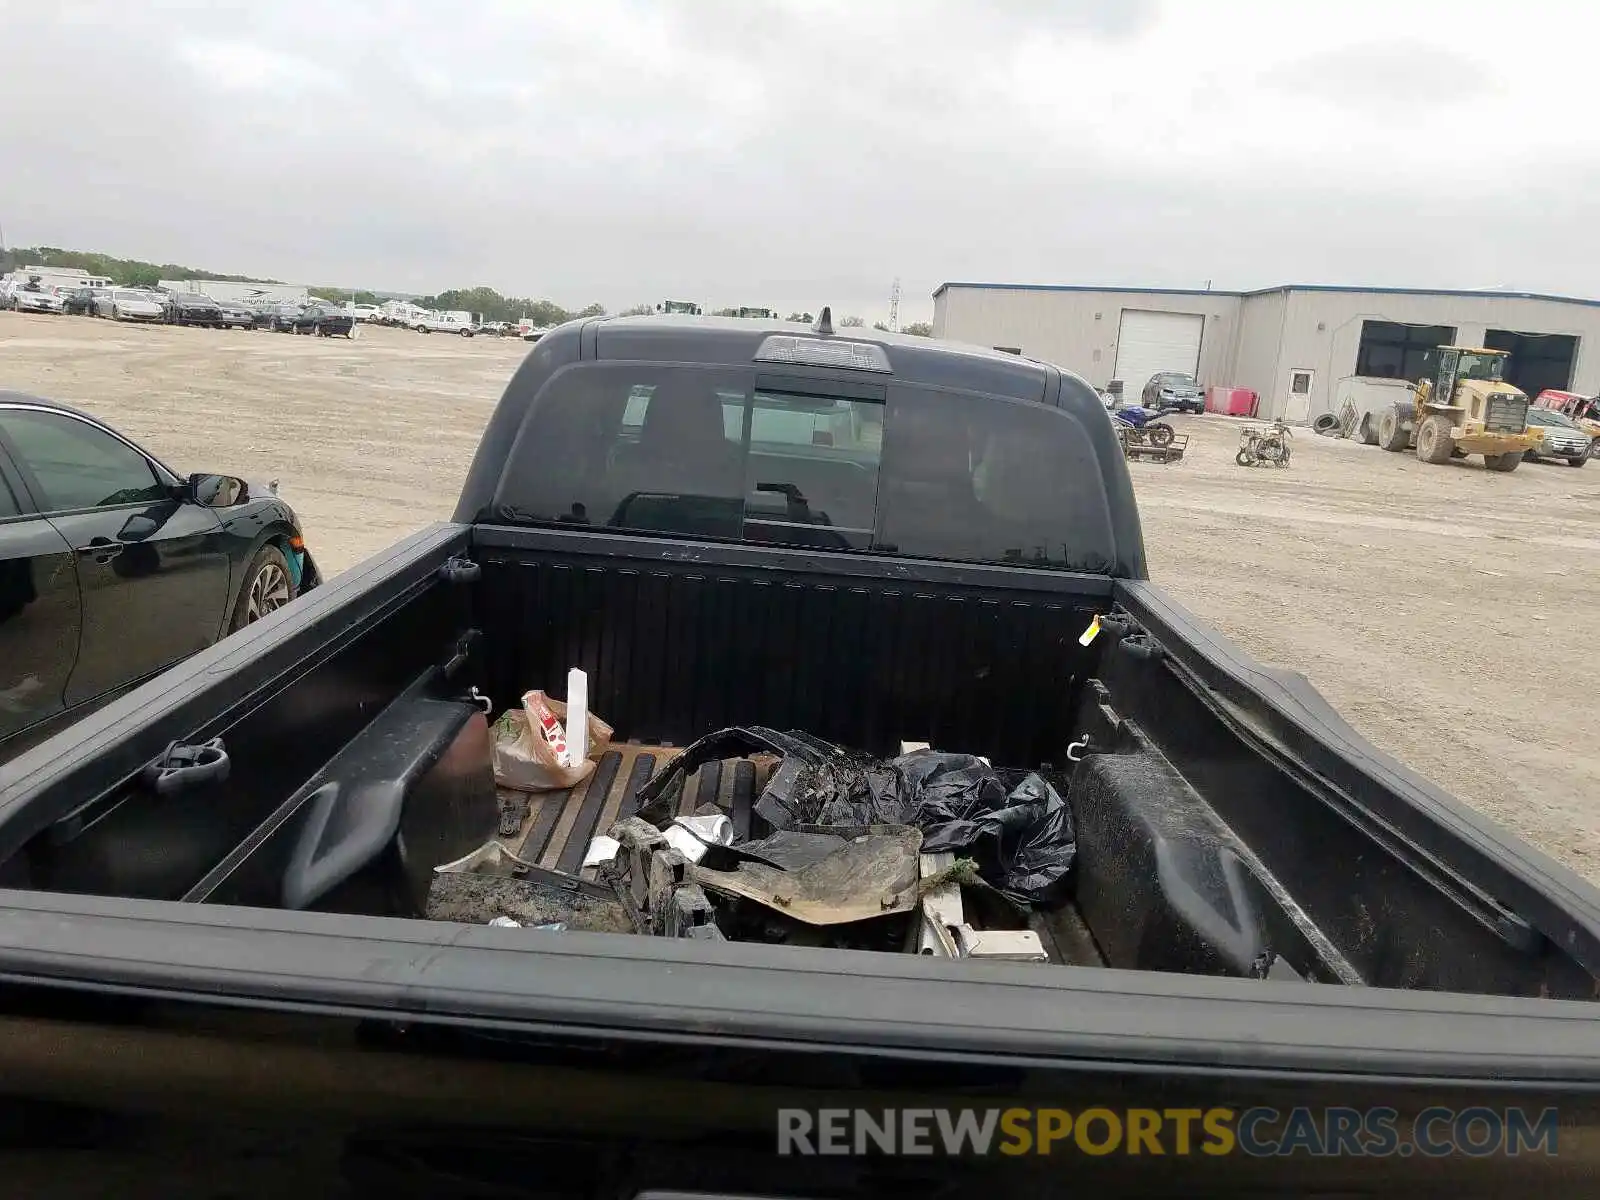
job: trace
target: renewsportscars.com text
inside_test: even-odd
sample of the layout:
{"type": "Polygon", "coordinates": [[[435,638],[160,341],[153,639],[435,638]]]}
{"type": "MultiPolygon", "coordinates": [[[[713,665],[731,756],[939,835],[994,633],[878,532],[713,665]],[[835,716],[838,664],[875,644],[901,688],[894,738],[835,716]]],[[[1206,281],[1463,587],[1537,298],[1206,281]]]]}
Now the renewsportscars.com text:
{"type": "Polygon", "coordinates": [[[826,1155],[1083,1155],[1212,1156],[1408,1157],[1556,1155],[1558,1130],[1556,1109],[1432,1108],[1424,1110],[1408,1125],[1393,1108],[1128,1108],[1092,1107],[1078,1110],[1018,1107],[1006,1109],[783,1109],[778,1112],[778,1154],[791,1156],[826,1155]]]}

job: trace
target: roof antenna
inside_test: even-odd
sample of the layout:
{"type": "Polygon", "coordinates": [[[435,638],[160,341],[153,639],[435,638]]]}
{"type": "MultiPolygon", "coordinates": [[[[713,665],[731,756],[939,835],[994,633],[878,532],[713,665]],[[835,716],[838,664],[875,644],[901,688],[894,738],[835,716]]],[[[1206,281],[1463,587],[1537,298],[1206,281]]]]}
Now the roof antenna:
{"type": "Polygon", "coordinates": [[[831,306],[823,306],[812,331],[820,335],[832,335],[834,331],[831,315],[831,306]]]}

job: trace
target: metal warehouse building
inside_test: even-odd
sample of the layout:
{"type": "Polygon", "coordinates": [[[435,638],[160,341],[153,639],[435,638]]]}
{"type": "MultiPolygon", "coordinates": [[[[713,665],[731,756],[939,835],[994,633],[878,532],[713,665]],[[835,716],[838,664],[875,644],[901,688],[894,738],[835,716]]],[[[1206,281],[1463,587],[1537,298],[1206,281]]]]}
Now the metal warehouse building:
{"type": "Polygon", "coordinates": [[[1354,375],[1418,379],[1427,350],[1446,344],[1480,345],[1509,351],[1506,378],[1533,396],[1546,387],[1600,394],[1600,301],[1523,293],[1289,285],[1245,292],[947,283],[935,290],[934,336],[1018,353],[1063,365],[1098,387],[1122,379],[1124,394],[1135,399],[1150,376],[1160,371],[1192,372],[1201,384],[1250,388],[1261,396],[1260,415],[1304,422],[1330,410],[1339,379],[1354,375]]]}

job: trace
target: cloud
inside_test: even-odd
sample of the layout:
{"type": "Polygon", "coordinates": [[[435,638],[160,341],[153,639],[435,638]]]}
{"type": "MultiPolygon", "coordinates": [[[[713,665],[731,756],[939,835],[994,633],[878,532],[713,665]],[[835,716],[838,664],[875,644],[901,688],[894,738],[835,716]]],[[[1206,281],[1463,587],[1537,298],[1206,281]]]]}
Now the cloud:
{"type": "Polygon", "coordinates": [[[1408,118],[1440,108],[1455,108],[1501,97],[1506,89],[1499,65],[1489,56],[1480,57],[1415,39],[1363,43],[1319,51],[1272,68],[1262,73],[1262,83],[1291,97],[1313,97],[1375,117],[1402,113],[1408,118]]]}
{"type": "Polygon", "coordinates": [[[255,92],[298,91],[310,88],[327,89],[336,87],[340,81],[334,72],[298,56],[279,52],[245,42],[202,38],[179,41],[175,49],[179,57],[195,69],[202,83],[221,92],[238,91],[255,92]]]}
{"type": "MultiPolygon", "coordinates": [[[[588,0],[583,4],[277,1],[272,4],[81,1],[0,7],[0,42],[13,50],[0,80],[0,164],[9,164],[0,219],[13,242],[67,245],[299,280],[425,291],[470,284],[614,307],[666,298],[883,314],[892,279],[904,281],[903,319],[928,315],[931,289],[946,278],[1236,286],[1292,281],[1435,285],[1494,278],[1525,288],[1585,292],[1593,286],[1571,244],[1589,235],[1586,206],[1564,196],[1600,166],[1583,78],[1503,66],[1540,61],[1542,17],[1496,23],[1492,49],[1448,32],[1487,25],[1494,8],[1475,0],[1435,8],[1353,0],[1326,9],[1217,0],[1205,5],[1049,0],[925,0],[916,6],[831,0],[588,0]],[[1544,180],[1538,216],[1526,198],[1544,180]]],[[[1583,8],[1553,8],[1571,42],[1583,44],[1600,20],[1583,8]]]]}

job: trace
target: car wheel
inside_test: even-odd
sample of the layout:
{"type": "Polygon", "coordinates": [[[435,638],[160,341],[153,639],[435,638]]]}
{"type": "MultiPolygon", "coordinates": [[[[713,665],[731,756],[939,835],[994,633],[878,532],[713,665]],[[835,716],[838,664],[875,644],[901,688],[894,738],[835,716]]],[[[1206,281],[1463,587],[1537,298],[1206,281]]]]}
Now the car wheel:
{"type": "Polygon", "coordinates": [[[1570,457],[1567,460],[1569,467],[1582,468],[1588,460],[1586,455],[1570,457]]]}
{"type": "Polygon", "coordinates": [[[293,600],[296,593],[286,558],[277,547],[269,544],[260,549],[247,570],[229,625],[229,631],[234,632],[262,618],[293,600]]]}

